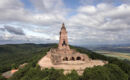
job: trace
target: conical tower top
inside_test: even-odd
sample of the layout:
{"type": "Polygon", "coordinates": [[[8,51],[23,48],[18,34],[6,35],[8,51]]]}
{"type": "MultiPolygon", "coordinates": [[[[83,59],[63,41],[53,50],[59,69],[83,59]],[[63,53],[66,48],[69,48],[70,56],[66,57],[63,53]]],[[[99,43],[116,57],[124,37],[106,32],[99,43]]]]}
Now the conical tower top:
{"type": "Polygon", "coordinates": [[[64,21],[62,24],[62,28],[65,28],[64,21]]]}

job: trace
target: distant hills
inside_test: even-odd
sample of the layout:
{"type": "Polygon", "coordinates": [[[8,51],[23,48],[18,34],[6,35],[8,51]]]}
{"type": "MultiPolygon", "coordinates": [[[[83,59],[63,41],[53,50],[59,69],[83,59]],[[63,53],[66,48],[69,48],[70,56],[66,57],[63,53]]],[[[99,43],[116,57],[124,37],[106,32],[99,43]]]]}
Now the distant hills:
{"type": "Polygon", "coordinates": [[[104,45],[90,46],[82,46],[84,47],[94,51],[102,51],[100,50],[105,51],[112,51],[117,52],[130,53],[130,44],[114,44],[112,45],[104,45]]]}

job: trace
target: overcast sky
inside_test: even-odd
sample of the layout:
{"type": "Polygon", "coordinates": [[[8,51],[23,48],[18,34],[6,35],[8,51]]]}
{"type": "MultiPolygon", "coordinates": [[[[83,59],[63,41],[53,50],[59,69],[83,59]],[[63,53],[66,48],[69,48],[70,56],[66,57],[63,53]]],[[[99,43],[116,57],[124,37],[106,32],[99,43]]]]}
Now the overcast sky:
{"type": "Polygon", "coordinates": [[[64,22],[68,32],[69,43],[72,44],[79,45],[83,45],[104,44],[123,44],[130,43],[130,0],[0,0],[0,44],[19,43],[58,43],[59,37],[59,33],[62,23],[64,22]]]}

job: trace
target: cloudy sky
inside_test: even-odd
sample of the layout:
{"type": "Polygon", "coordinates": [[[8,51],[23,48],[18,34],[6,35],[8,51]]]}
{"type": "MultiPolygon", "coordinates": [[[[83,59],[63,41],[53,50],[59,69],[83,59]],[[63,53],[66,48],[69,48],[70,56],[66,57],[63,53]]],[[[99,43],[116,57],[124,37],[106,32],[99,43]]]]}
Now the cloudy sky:
{"type": "Polygon", "coordinates": [[[80,45],[107,44],[123,44],[130,43],[130,0],[0,0],[0,44],[19,43],[58,43],[59,37],[59,33],[61,26],[62,23],[64,22],[68,32],[69,42],[71,44],[80,45]]]}

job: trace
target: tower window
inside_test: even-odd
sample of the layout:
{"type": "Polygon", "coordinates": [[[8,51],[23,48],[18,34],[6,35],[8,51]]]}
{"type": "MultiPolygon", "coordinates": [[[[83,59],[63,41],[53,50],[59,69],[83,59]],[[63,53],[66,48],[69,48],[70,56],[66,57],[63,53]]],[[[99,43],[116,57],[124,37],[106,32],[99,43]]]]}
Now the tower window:
{"type": "Polygon", "coordinates": [[[66,45],[65,39],[62,44],[62,46],[66,45]]]}

